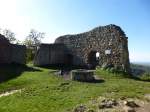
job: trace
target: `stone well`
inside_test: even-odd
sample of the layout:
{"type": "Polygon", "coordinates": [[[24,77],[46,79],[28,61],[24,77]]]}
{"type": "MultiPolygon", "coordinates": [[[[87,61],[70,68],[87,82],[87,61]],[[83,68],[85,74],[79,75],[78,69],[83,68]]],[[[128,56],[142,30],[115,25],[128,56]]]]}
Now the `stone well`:
{"type": "Polygon", "coordinates": [[[93,81],[94,79],[94,70],[87,70],[83,69],[79,69],[77,70],[72,70],[71,73],[71,79],[77,81],[83,81],[84,82],[89,81],[93,81]]]}

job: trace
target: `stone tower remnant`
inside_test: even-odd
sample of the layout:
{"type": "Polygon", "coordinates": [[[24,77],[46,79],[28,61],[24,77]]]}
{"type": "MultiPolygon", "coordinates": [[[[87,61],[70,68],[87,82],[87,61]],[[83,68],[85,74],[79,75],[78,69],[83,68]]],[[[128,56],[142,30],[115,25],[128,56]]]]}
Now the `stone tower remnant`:
{"type": "Polygon", "coordinates": [[[54,44],[41,44],[40,48],[39,48],[35,57],[34,64],[38,66],[49,65],[56,65],[60,64],[65,65],[69,65],[87,67],[94,67],[98,65],[102,67],[106,66],[109,67],[113,67],[119,70],[126,71],[124,72],[129,72],[130,68],[129,60],[128,43],[128,39],[122,29],[118,26],[111,24],[110,25],[97,27],[92,30],[88,32],[83,33],[74,35],[67,35],[59,37],[56,39],[54,44]]]}

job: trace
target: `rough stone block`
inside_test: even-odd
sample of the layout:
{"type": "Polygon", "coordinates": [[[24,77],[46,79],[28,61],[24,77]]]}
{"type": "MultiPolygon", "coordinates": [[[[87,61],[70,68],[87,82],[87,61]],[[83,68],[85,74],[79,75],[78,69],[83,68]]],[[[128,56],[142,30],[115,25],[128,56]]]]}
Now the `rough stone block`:
{"type": "Polygon", "coordinates": [[[77,81],[86,81],[84,82],[89,81],[93,81],[94,79],[94,71],[93,70],[89,70],[79,69],[80,70],[75,70],[71,71],[71,79],[77,81]]]}

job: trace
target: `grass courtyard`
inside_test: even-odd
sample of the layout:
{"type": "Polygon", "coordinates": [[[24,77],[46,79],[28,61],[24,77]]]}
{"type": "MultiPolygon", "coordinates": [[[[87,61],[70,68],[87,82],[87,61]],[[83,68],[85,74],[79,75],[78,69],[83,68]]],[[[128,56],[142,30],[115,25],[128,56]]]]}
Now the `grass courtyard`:
{"type": "Polygon", "coordinates": [[[78,82],[69,80],[65,80],[62,78],[55,75],[54,76],[54,71],[55,70],[46,68],[34,67],[31,64],[26,67],[19,66],[15,65],[16,66],[2,66],[0,69],[1,80],[0,87],[0,94],[4,93],[4,92],[18,89],[22,89],[22,91],[8,96],[0,97],[0,112],[70,112],[76,105],[80,104],[85,103],[90,100],[98,97],[101,96],[113,98],[120,98],[125,97],[129,98],[130,97],[134,98],[134,97],[142,99],[144,95],[150,93],[150,82],[145,81],[141,81],[136,79],[125,77],[121,74],[117,74],[109,73],[105,71],[98,69],[97,68],[96,73],[97,77],[99,77],[104,81],[95,83],[82,82],[78,82]]]}

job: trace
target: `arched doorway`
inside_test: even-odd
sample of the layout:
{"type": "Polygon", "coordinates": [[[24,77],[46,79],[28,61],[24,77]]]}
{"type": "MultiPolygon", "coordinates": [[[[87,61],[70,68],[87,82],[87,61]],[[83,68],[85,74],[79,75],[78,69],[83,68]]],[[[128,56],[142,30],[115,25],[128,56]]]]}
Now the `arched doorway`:
{"type": "Polygon", "coordinates": [[[88,55],[88,61],[87,61],[90,67],[90,68],[94,68],[99,64],[100,54],[99,52],[95,51],[91,51],[88,55]]]}

